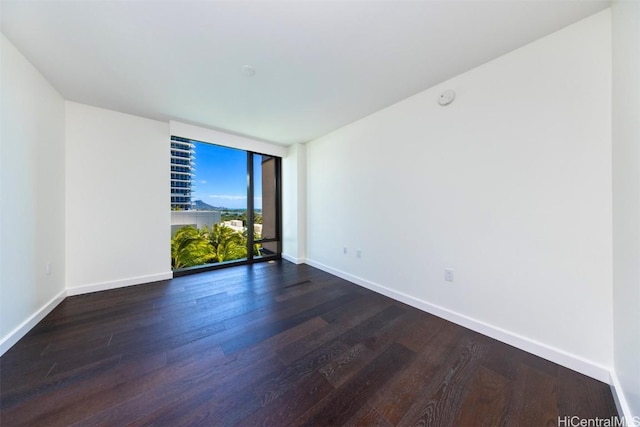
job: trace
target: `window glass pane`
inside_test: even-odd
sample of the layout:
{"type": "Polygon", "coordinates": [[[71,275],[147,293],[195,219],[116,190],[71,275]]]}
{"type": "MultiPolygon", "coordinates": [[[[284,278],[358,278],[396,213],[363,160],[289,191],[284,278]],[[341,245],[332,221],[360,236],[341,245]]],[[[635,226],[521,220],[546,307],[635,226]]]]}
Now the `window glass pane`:
{"type": "Polygon", "coordinates": [[[270,239],[275,239],[279,238],[278,223],[279,214],[278,207],[279,207],[277,185],[278,187],[277,177],[278,165],[279,159],[268,155],[254,154],[253,162],[254,174],[254,199],[256,240],[263,240],[257,245],[257,252],[255,255],[260,257],[278,255],[279,253],[279,241],[263,241],[270,239]]]}
{"type": "Polygon", "coordinates": [[[245,151],[177,138],[172,138],[171,164],[179,173],[174,172],[171,177],[172,237],[171,241],[172,257],[172,268],[177,269],[202,265],[222,263],[247,259],[247,237],[246,232],[247,210],[247,155],[245,151]]]}
{"type": "Polygon", "coordinates": [[[256,229],[257,234],[263,239],[272,239],[277,238],[277,227],[276,174],[276,158],[266,155],[254,154],[254,158],[253,162],[254,168],[254,203],[256,224],[260,224],[262,226],[256,229]]]}

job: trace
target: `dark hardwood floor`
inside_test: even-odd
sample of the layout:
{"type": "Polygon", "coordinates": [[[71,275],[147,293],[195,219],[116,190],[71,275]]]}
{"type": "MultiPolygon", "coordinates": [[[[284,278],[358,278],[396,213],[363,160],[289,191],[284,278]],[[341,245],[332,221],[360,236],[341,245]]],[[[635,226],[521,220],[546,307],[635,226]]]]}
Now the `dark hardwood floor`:
{"type": "Polygon", "coordinates": [[[560,416],[609,418],[618,415],[608,385],[365,289],[308,266],[297,266],[286,261],[231,268],[159,282],[68,298],[0,359],[1,426],[240,425],[244,426],[333,425],[368,426],[418,425],[457,426],[555,426],[560,416]]]}

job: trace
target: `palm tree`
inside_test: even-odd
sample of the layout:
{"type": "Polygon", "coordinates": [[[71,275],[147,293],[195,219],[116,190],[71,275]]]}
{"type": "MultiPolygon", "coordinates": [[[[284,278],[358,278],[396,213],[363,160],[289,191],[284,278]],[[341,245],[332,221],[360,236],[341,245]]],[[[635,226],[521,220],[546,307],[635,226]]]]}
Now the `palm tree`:
{"type": "Polygon", "coordinates": [[[195,228],[191,226],[186,226],[179,229],[171,240],[171,245],[172,267],[176,269],[194,266],[204,264],[210,262],[215,257],[215,253],[208,240],[195,228]]]}
{"type": "MultiPolygon", "coordinates": [[[[262,243],[254,243],[253,248],[253,256],[261,256],[262,247],[262,243]]],[[[245,247],[246,245],[246,241],[248,237],[248,230],[246,229],[242,232],[242,236],[245,242],[245,247]]],[[[254,232],[254,242],[261,239],[261,234],[255,231],[254,232]]]]}
{"type": "Polygon", "coordinates": [[[221,262],[243,258],[247,258],[246,240],[242,234],[223,224],[215,224],[210,228],[206,226],[201,229],[202,236],[207,239],[213,250],[217,262],[221,262]]]}

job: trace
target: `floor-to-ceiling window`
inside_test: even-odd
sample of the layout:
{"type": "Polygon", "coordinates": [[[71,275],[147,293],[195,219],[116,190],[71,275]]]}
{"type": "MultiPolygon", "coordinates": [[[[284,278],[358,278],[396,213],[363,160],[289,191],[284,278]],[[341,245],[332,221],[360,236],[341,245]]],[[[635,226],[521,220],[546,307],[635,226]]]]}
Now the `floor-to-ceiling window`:
{"type": "Polygon", "coordinates": [[[277,157],[175,137],[171,140],[171,245],[172,267],[176,273],[185,273],[241,263],[248,263],[279,258],[281,253],[281,225],[280,214],[281,208],[280,178],[281,159],[277,157]]]}

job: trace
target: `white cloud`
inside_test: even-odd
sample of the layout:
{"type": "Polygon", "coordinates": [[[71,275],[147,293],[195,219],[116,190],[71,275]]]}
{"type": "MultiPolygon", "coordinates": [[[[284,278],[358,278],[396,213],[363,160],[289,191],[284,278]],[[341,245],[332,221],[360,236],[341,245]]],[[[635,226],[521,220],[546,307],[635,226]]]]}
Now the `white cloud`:
{"type": "Polygon", "coordinates": [[[205,180],[200,180],[199,183],[202,184],[207,184],[207,181],[205,180]]]}

